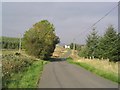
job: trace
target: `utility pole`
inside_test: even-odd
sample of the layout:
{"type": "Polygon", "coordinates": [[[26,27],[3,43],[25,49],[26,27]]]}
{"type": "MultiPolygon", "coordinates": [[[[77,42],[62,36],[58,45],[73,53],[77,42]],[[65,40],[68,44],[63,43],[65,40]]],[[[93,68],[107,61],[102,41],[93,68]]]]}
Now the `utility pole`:
{"type": "Polygon", "coordinates": [[[19,35],[19,54],[21,50],[21,35],[19,35]]]}
{"type": "Polygon", "coordinates": [[[75,49],[75,37],[73,40],[73,50],[72,55],[74,55],[75,49]]]}

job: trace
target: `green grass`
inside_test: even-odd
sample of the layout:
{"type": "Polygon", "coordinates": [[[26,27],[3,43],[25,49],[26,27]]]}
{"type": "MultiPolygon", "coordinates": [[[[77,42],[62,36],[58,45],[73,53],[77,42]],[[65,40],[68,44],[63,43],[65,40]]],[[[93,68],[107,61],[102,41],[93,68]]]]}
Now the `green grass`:
{"type": "Polygon", "coordinates": [[[5,88],[37,88],[37,84],[39,83],[37,83],[40,78],[41,72],[42,74],[43,66],[48,62],[46,61],[45,61],[38,59],[37,58],[26,55],[25,54],[22,50],[22,53],[19,55],[15,55],[16,50],[4,50],[2,54],[2,74],[3,72],[2,79],[2,87],[5,88]]]}
{"type": "Polygon", "coordinates": [[[118,80],[118,75],[115,75],[115,74],[111,72],[107,72],[104,70],[98,69],[90,65],[83,62],[74,62],[72,58],[67,58],[67,61],[72,64],[75,64],[84,68],[89,71],[94,73],[100,76],[115,82],[120,83],[120,76],[119,78],[118,80]]]}
{"type": "Polygon", "coordinates": [[[39,60],[40,61],[35,61],[32,65],[27,68],[26,71],[18,73],[12,76],[11,81],[12,82],[8,84],[8,88],[37,88],[38,81],[40,78],[43,68],[42,62],[43,64],[43,61],[45,65],[46,62],[45,61],[39,60]]]}

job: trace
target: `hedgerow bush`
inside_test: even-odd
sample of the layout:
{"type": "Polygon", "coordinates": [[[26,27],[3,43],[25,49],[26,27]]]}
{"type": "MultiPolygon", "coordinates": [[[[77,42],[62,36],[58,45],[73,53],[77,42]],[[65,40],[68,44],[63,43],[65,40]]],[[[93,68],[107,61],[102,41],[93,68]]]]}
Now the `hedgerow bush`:
{"type": "Polygon", "coordinates": [[[2,74],[3,72],[2,79],[2,84],[3,88],[6,88],[9,83],[13,81],[14,81],[16,80],[11,80],[11,77],[15,74],[20,72],[24,72],[26,69],[27,66],[28,68],[31,64],[32,66],[32,64],[34,61],[34,59],[30,58],[29,58],[26,56],[21,55],[17,56],[19,55],[9,54],[4,54],[6,55],[2,55],[2,74]]]}

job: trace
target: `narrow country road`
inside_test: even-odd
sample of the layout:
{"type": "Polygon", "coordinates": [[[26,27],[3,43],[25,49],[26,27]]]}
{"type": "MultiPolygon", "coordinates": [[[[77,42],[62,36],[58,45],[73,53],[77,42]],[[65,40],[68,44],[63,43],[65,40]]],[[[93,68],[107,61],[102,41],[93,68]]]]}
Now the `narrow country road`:
{"type": "Polygon", "coordinates": [[[118,88],[118,85],[117,84],[113,82],[96,75],[76,65],[70,64],[65,61],[53,61],[55,62],[51,62],[47,64],[44,68],[41,79],[39,82],[39,88],[118,88]]]}

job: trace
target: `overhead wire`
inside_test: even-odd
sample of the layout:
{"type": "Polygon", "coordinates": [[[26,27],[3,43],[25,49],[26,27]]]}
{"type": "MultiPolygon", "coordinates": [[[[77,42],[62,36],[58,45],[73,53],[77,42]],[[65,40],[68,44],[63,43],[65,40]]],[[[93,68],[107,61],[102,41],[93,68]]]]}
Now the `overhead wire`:
{"type": "MultiPolygon", "coordinates": [[[[111,9],[102,17],[94,23],[89,27],[82,32],[82,33],[87,30],[92,28],[96,25],[107,16],[114,10],[118,7],[119,7],[120,3],[118,1],[118,4],[111,9]]],[[[78,36],[74,37],[75,40],[76,37],[78,36]]],[[[80,32],[80,34],[81,34],[81,33],[80,32]]]]}

